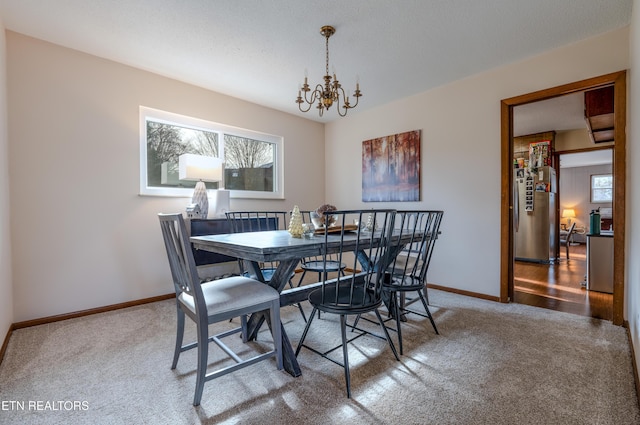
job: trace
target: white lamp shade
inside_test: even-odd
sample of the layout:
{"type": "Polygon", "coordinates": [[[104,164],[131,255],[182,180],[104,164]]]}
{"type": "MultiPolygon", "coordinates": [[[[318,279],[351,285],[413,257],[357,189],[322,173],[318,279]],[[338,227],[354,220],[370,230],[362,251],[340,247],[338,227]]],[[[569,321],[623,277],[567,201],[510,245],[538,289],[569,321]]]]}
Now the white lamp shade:
{"type": "Polygon", "coordinates": [[[179,179],[193,181],[218,182],[222,181],[223,167],[223,161],[219,158],[193,154],[184,154],[179,156],[179,179]]]}
{"type": "Polygon", "coordinates": [[[562,218],[572,218],[576,217],[576,215],[574,209],[564,209],[562,213],[562,218]]]}

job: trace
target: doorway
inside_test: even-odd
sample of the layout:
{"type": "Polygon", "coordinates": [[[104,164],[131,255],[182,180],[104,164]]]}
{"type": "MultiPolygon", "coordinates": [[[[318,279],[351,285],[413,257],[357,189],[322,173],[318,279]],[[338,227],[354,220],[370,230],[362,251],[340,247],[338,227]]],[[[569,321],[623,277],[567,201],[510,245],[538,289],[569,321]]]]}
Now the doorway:
{"type": "Polygon", "coordinates": [[[613,174],[615,179],[613,225],[616,230],[614,241],[614,259],[613,270],[614,282],[613,293],[612,322],[617,325],[623,325],[624,276],[625,214],[626,137],[625,133],[626,123],[626,70],[615,73],[502,100],[501,105],[501,163],[502,167],[501,178],[502,182],[501,221],[501,289],[500,298],[502,302],[514,301],[514,232],[513,221],[514,217],[513,192],[513,135],[514,107],[592,89],[614,85],[614,108],[615,112],[614,123],[614,137],[615,141],[613,174]]]}
{"type": "MultiPolygon", "coordinates": [[[[556,147],[560,149],[567,147],[567,141],[580,142],[587,147],[579,151],[565,150],[557,153],[558,158],[554,161],[557,173],[556,212],[559,221],[553,224],[560,234],[554,255],[555,261],[548,263],[524,261],[518,256],[518,244],[516,244],[516,256],[514,266],[514,297],[513,302],[612,321],[613,315],[613,294],[602,291],[587,290],[586,274],[588,266],[586,252],[587,235],[590,224],[590,211],[600,207],[604,231],[609,233],[611,214],[611,202],[592,203],[591,194],[591,175],[611,176],[613,163],[612,146],[605,149],[592,147],[586,129],[578,127],[574,130],[557,130],[556,147]]],[[[567,120],[566,127],[577,126],[567,120]]],[[[554,106],[542,105],[555,110],[554,106]]],[[[521,232],[516,231],[516,240],[521,232]]],[[[516,109],[516,123],[519,116],[516,109]]]]}

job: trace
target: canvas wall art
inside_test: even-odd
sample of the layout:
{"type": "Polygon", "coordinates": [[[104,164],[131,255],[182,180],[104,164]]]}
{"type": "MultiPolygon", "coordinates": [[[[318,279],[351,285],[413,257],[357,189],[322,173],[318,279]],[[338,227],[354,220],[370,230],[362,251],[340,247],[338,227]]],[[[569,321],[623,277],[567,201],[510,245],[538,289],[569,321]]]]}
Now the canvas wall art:
{"type": "Polygon", "coordinates": [[[368,140],[362,142],[362,201],[367,202],[408,202],[420,200],[420,150],[421,134],[420,130],[406,132],[368,140]]]}

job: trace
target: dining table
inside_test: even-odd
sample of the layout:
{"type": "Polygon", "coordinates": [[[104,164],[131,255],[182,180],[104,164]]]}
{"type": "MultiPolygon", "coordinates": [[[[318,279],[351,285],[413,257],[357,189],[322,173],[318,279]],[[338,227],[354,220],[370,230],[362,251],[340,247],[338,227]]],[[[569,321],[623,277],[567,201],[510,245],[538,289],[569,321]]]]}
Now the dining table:
{"type": "MultiPolygon", "coordinates": [[[[313,283],[293,288],[285,289],[290,277],[295,271],[300,261],[304,258],[337,252],[340,248],[340,234],[329,234],[326,239],[324,234],[308,238],[295,238],[286,230],[251,232],[194,236],[190,240],[194,249],[224,254],[244,260],[246,266],[250,275],[276,289],[280,294],[280,306],[288,306],[307,300],[309,293],[321,286],[322,282],[313,283]],[[264,262],[274,262],[278,264],[270,280],[266,282],[259,264],[264,262]]],[[[300,366],[295,355],[295,351],[282,324],[283,361],[285,370],[295,377],[302,375],[300,366]]],[[[368,258],[363,249],[356,252],[357,235],[344,233],[345,246],[352,242],[352,248],[362,268],[380,266],[375,259],[368,258]]],[[[247,322],[246,340],[254,340],[267,317],[265,312],[253,314],[247,322]]],[[[407,241],[395,240],[392,244],[392,251],[388,259],[400,252],[407,241]]],[[[375,244],[376,239],[371,239],[375,244]]]]}

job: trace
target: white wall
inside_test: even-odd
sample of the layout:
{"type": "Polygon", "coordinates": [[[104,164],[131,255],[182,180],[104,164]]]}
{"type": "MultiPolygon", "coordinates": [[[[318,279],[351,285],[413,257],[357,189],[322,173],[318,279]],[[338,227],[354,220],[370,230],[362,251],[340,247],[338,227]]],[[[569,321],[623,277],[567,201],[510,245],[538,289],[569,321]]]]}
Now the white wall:
{"type": "Polygon", "coordinates": [[[625,297],[626,301],[626,319],[629,323],[629,328],[635,352],[635,364],[640,367],[640,260],[640,207],[640,185],[636,183],[640,181],[640,156],[640,119],[638,115],[640,108],[640,0],[634,0],[631,23],[630,40],[630,70],[628,82],[629,102],[630,106],[627,113],[627,132],[628,136],[627,167],[628,180],[627,189],[627,211],[626,222],[628,239],[626,248],[627,258],[626,267],[627,265],[626,276],[627,280],[625,297]]]}
{"type": "Polygon", "coordinates": [[[7,31],[10,202],[13,258],[14,322],[66,313],[169,293],[173,290],[156,214],[160,212],[183,212],[189,198],[139,197],[139,104],[150,107],[243,128],[284,136],[285,201],[232,200],[231,208],[285,209],[297,204],[302,208],[311,208],[324,203],[324,129],[321,124],[212,92],[153,74],[7,31]],[[299,161],[303,157],[317,159],[313,161],[299,161]]]}
{"type": "Polygon", "coordinates": [[[7,125],[7,95],[6,90],[7,86],[6,69],[6,43],[4,27],[0,21],[0,347],[13,321],[13,296],[11,266],[10,228],[9,217],[10,212],[9,203],[9,187],[7,125]]]}
{"type": "MultiPolygon", "coordinates": [[[[576,229],[583,228],[581,233],[574,235],[573,242],[586,243],[586,234],[590,232],[590,214],[592,210],[599,208],[612,208],[612,203],[603,203],[597,204],[591,203],[591,175],[596,174],[608,174],[612,173],[612,164],[603,164],[594,166],[561,168],[559,182],[560,204],[560,215],[565,208],[574,208],[577,217],[571,221],[576,223],[576,229]]],[[[561,219],[561,222],[567,224],[567,219],[561,219]]]]}
{"type": "Polygon", "coordinates": [[[628,27],[539,55],[524,61],[505,66],[404,99],[370,111],[364,111],[326,125],[326,156],[328,165],[326,179],[327,200],[338,206],[355,206],[380,207],[389,205],[378,203],[364,204],[356,201],[361,199],[361,141],[415,129],[422,130],[421,202],[394,204],[397,208],[431,208],[444,210],[442,236],[434,253],[428,281],[439,285],[498,297],[500,292],[500,152],[500,100],[506,98],[629,68],[628,27]]]}

